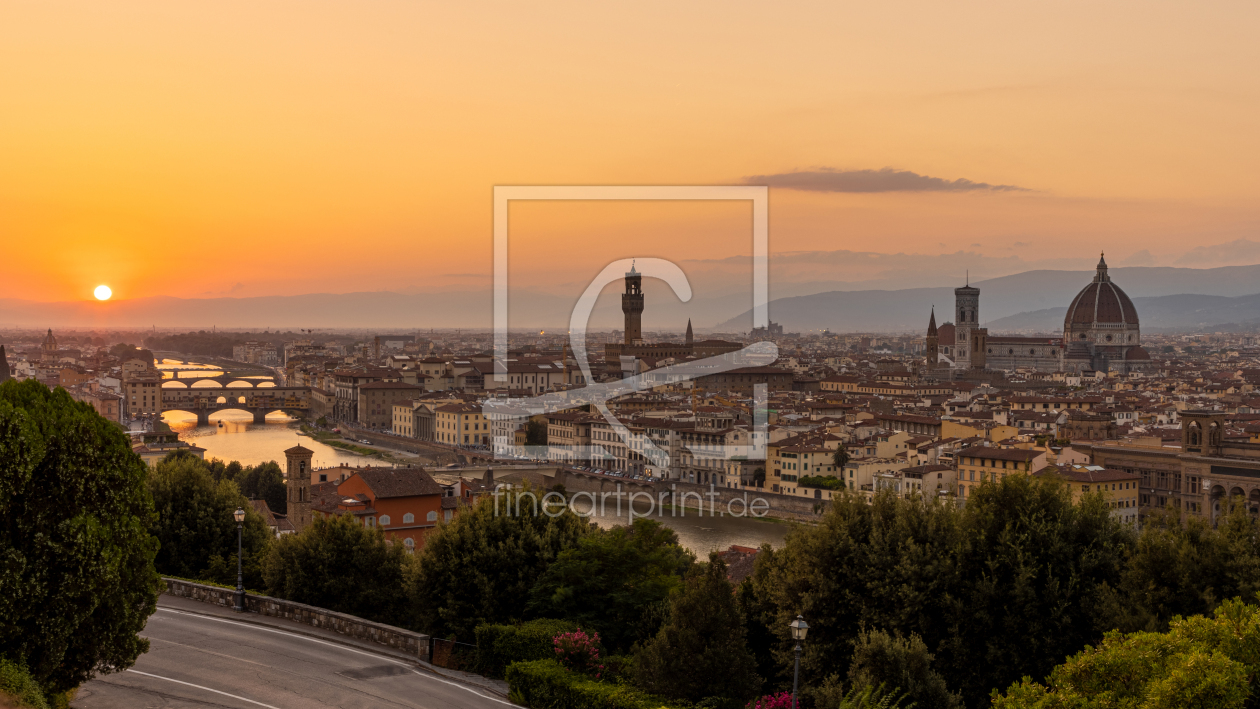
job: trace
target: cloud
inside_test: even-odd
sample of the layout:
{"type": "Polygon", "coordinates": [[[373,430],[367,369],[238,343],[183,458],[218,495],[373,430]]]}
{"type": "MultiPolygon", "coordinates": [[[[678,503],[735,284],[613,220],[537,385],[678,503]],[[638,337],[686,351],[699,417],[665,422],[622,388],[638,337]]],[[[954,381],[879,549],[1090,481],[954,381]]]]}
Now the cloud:
{"type": "Polygon", "coordinates": [[[1157,260],[1146,248],[1133,254],[1117,263],[1118,266],[1153,266],[1157,264],[1157,260]]]}
{"type": "Polygon", "coordinates": [[[237,293],[243,290],[246,286],[241,282],[237,282],[227,293],[237,293]]]}
{"type": "Polygon", "coordinates": [[[888,168],[877,170],[841,170],[833,168],[820,168],[815,170],[751,176],[744,178],[744,183],[808,191],[852,193],[905,192],[1019,191],[1027,191],[1026,188],[1009,185],[996,185],[959,178],[952,180],[918,174],[911,171],[888,168]]]}
{"type": "Polygon", "coordinates": [[[1244,239],[1239,239],[1227,243],[1198,247],[1187,252],[1175,261],[1175,265],[1188,266],[1208,267],[1220,265],[1239,265],[1260,263],[1260,242],[1244,239]]]}

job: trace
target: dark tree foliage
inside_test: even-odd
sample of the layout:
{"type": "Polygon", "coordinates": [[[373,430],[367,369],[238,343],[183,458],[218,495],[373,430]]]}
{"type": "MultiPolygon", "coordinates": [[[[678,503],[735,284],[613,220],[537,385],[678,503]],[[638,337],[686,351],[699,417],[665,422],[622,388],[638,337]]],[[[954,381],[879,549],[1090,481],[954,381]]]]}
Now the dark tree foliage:
{"type": "Polygon", "coordinates": [[[555,563],[551,564],[533,587],[528,611],[535,616],[572,620],[584,629],[598,631],[604,644],[612,653],[619,654],[629,651],[634,642],[654,636],[659,627],[644,627],[645,620],[657,617],[648,610],[665,601],[671,592],[681,587],[685,576],[695,560],[694,555],[680,546],[676,533],[654,520],[638,519],[630,526],[620,526],[607,530],[598,530],[580,540],[576,546],[561,552],[555,563]]]}
{"type": "Polygon", "coordinates": [[[881,631],[860,632],[854,648],[854,655],[848,674],[850,686],[859,690],[884,688],[900,694],[917,709],[957,709],[962,706],[961,698],[948,690],[945,679],[931,668],[933,657],[919,636],[912,634],[908,639],[881,631]]]}
{"type": "Polygon", "coordinates": [[[266,501],[269,509],[274,513],[287,514],[287,489],[282,471],[278,463],[272,461],[256,466],[251,466],[242,470],[238,467],[239,472],[230,478],[236,481],[241,493],[250,499],[266,501]]]}
{"type": "Polygon", "coordinates": [[[648,692],[673,698],[696,701],[716,696],[741,703],[757,695],[762,681],[755,671],[756,661],[747,646],[743,624],[727,574],[726,564],[714,553],[708,563],[697,565],[688,578],[684,588],[671,599],[669,617],[657,635],[638,648],[634,657],[634,676],[636,685],[648,692]]]}
{"type": "Polygon", "coordinates": [[[155,562],[160,572],[178,577],[222,581],[222,569],[228,567],[231,581],[235,579],[237,530],[233,515],[238,506],[246,511],[242,542],[246,585],[254,589],[262,585],[261,565],[272,535],[265,522],[239,491],[235,483],[226,479],[216,482],[207,463],[186,452],[178,452],[169,455],[155,465],[150,475],[149,486],[158,516],[151,529],[161,545],[155,562]]]}
{"type": "Polygon", "coordinates": [[[145,484],[145,464],[132,452],[125,434],[86,404],[76,402],[63,390],[50,391],[36,380],[0,384],[0,657],[25,665],[37,682],[52,694],[67,691],[99,673],[123,670],[148,648],[148,642],[137,636],[154,608],[161,583],[153,565],[157,544],[149,532],[154,507],[145,484]]]}
{"type": "Polygon", "coordinates": [[[543,446],[548,444],[546,424],[540,421],[531,420],[525,423],[525,432],[526,436],[525,445],[530,446],[543,446]]]}
{"type": "Polygon", "coordinates": [[[850,459],[850,456],[846,447],[842,444],[833,454],[833,463],[837,471],[840,472],[846,466],[850,459]]]}
{"type": "Polygon", "coordinates": [[[1260,521],[1248,513],[1242,500],[1221,503],[1225,511],[1214,529],[1207,520],[1194,516],[1183,517],[1174,508],[1148,515],[1126,559],[1118,587],[1107,596],[1110,611],[1099,630],[1118,629],[1125,632],[1148,631],[1165,632],[1174,616],[1208,615],[1225,599],[1236,597],[1255,599],[1260,592],[1260,521]]]}
{"type": "Polygon", "coordinates": [[[1100,499],[1091,495],[1075,506],[1063,482],[1013,475],[999,483],[980,487],[963,509],[937,500],[905,500],[881,493],[870,504],[849,495],[836,501],[819,526],[791,531],[784,548],[760,555],[745,606],[757,613],[765,632],[778,638],[771,651],[779,688],[788,682],[792,659],[787,625],[799,612],[812,624],[802,664],[802,674],[814,683],[851,664],[854,644],[864,626],[920,636],[935,658],[936,669],[970,706],[982,705],[991,688],[1007,686],[1024,675],[1043,676],[1059,661],[1102,635],[1097,629],[1107,615],[1106,591],[1119,581],[1121,562],[1131,536],[1100,499]]]}
{"type": "Polygon", "coordinates": [[[145,338],[145,345],[151,349],[165,351],[170,351],[193,355],[205,355],[214,357],[231,358],[233,353],[233,346],[252,340],[259,341],[268,339],[256,333],[222,333],[199,331],[194,332],[164,335],[151,335],[145,338]]]}
{"type": "Polygon", "coordinates": [[[475,627],[483,623],[510,623],[524,619],[531,590],[549,565],[591,531],[590,524],[567,509],[552,508],[552,517],[530,501],[535,496],[527,491],[485,496],[430,535],[409,571],[408,588],[415,605],[419,628],[435,636],[472,642],[475,627]]]}
{"type": "Polygon", "coordinates": [[[278,597],[366,618],[375,621],[400,626],[408,624],[408,605],[404,582],[404,569],[411,561],[402,544],[387,542],[381,530],[364,526],[350,515],[329,519],[317,518],[299,534],[281,536],[271,547],[264,563],[264,577],[268,594],[278,597]]]}

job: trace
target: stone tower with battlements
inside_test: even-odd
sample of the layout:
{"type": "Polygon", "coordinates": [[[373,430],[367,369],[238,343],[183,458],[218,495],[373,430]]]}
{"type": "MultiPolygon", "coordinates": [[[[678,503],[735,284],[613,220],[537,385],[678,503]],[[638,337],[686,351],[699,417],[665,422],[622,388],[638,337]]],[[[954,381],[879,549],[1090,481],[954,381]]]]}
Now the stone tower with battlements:
{"type": "Polygon", "coordinates": [[[641,318],[644,310],[644,295],[642,289],[641,275],[637,272],[632,264],[631,270],[625,274],[625,291],[622,296],[622,308],[625,319],[625,331],[624,344],[629,345],[641,344],[642,340],[641,318]]]}

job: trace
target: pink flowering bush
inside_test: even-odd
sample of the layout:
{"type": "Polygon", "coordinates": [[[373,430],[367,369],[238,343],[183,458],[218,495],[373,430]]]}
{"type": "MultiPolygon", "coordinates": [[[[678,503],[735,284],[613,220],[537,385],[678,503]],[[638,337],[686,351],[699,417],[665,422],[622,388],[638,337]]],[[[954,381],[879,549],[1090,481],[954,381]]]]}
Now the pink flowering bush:
{"type": "Polygon", "coordinates": [[[565,667],[576,672],[592,675],[597,679],[601,678],[605,668],[601,660],[599,646],[600,638],[597,632],[589,636],[580,627],[577,631],[558,634],[552,639],[557,660],[565,667]]]}
{"type": "Polygon", "coordinates": [[[767,695],[759,699],[752,700],[746,705],[746,709],[792,709],[792,698],[790,692],[783,692],[773,695],[767,695]]]}

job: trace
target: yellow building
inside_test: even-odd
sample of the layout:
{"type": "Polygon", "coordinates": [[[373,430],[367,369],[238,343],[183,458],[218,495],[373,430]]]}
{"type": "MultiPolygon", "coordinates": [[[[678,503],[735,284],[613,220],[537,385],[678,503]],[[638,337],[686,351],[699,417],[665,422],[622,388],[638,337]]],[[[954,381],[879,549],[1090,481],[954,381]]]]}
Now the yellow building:
{"type": "Polygon", "coordinates": [[[435,409],[435,438],[438,442],[456,445],[490,445],[490,422],[483,414],[480,405],[466,404],[449,404],[435,409]]]}
{"type": "Polygon", "coordinates": [[[1046,450],[1008,449],[980,446],[974,446],[959,451],[955,457],[957,461],[959,496],[965,499],[975,487],[986,482],[997,482],[1011,474],[1031,475],[1048,466],[1046,450]]]}
{"type": "Polygon", "coordinates": [[[1053,475],[1066,480],[1069,484],[1074,502],[1078,502],[1086,494],[1101,494],[1113,510],[1112,515],[1127,523],[1136,525],[1138,521],[1139,505],[1138,495],[1140,475],[1119,470],[1090,465],[1062,465],[1043,468],[1037,475],[1053,475]]]}
{"type": "Polygon", "coordinates": [[[162,376],[155,372],[142,371],[123,378],[122,384],[123,394],[123,410],[130,419],[140,415],[160,416],[163,412],[162,385],[162,376]]]}

